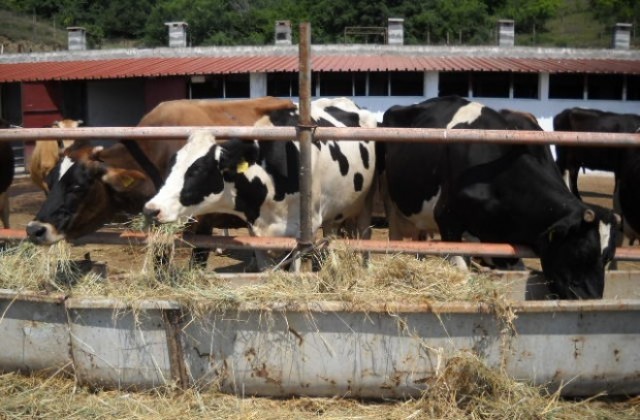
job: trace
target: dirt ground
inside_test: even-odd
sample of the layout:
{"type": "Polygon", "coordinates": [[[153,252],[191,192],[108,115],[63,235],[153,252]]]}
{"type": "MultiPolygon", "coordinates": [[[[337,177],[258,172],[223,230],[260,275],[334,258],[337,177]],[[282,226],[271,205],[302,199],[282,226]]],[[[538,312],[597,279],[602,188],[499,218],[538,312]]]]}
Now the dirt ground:
{"type": "MultiPolygon", "coordinates": [[[[145,251],[143,247],[95,244],[72,247],[72,258],[81,259],[88,251],[92,260],[107,263],[110,274],[115,274],[119,272],[141,267],[143,263],[145,251]]],[[[44,193],[35,187],[27,175],[18,175],[10,188],[11,212],[10,221],[11,227],[15,229],[24,229],[27,223],[34,218],[45,197],[44,193]]],[[[613,189],[613,176],[588,174],[580,176],[579,184],[584,200],[607,207],[611,207],[611,196],[613,189]]],[[[208,267],[218,272],[240,272],[247,271],[251,253],[247,251],[227,251],[220,255],[211,254],[208,263],[208,267]]],[[[176,255],[179,264],[186,264],[190,251],[186,249],[179,249],[176,255]]],[[[387,230],[383,227],[375,227],[373,237],[382,240],[387,239],[387,230]]],[[[526,265],[530,268],[539,269],[537,260],[527,260],[526,265]]],[[[111,225],[102,230],[116,230],[123,229],[122,225],[111,225]]],[[[231,235],[247,235],[246,230],[231,231],[231,235]]]]}

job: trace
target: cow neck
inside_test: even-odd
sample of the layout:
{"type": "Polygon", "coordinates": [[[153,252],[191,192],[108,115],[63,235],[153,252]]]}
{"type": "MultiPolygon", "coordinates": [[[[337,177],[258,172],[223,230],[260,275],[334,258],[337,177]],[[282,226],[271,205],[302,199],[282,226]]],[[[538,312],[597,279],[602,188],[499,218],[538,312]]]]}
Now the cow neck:
{"type": "Polygon", "coordinates": [[[121,143],[125,146],[136,162],[140,165],[143,170],[151,179],[157,192],[158,192],[164,183],[159,170],[142,150],[138,142],[131,140],[122,140],[121,143]]]}

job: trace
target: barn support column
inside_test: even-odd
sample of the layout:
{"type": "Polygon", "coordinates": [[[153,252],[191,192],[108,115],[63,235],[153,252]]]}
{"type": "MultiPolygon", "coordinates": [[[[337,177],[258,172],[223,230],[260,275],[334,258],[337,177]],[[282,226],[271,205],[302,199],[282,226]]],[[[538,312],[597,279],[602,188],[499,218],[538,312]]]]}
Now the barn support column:
{"type": "Polygon", "coordinates": [[[253,98],[258,97],[262,97],[267,95],[267,77],[266,73],[250,73],[250,97],[253,98]]]}
{"type": "Polygon", "coordinates": [[[430,71],[424,73],[424,96],[427,98],[438,97],[439,91],[439,72],[430,71]]]}
{"type": "Polygon", "coordinates": [[[549,99],[549,73],[540,73],[539,76],[539,100],[545,101],[549,99]]]}

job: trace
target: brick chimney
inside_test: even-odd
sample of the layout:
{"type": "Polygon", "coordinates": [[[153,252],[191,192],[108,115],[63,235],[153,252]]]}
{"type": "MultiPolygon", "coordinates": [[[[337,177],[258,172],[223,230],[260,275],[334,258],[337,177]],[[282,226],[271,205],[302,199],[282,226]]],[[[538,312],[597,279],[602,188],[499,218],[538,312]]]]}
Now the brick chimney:
{"type": "Polygon", "coordinates": [[[68,51],[82,51],[87,49],[86,38],[86,29],[83,27],[67,27],[68,35],[68,51]]]}
{"type": "Polygon", "coordinates": [[[181,21],[176,21],[174,22],[165,22],[165,24],[168,28],[169,47],[187,47],[187,31],[188,23],[181,21]]]}
{"type": "Polygon", "coordinates": [[[288,20],[279,20],[275,22],[275,45],[292,45],[292,39],[291,22],[288,20]]]}
{"type": "Polygon", "coordinates": [[[515,42],[515,27],[514,20],[502,19],[498,21],[498,46],[503,47],[513,47],[515,42]]]}
{"type": "Polygon", "coordinates": [[[613,43],[612,47],[615,49],[630,49],[630,44],[632,24],[628,23],[616,23],[613,34],[613,43]]]}
{"type": "Polygon", "coordinates": [[[387,39],[387,43],[390,45],[404,45],[404,28],[403,26],[404,22],[404,18],[388,18],[387,39]]]}

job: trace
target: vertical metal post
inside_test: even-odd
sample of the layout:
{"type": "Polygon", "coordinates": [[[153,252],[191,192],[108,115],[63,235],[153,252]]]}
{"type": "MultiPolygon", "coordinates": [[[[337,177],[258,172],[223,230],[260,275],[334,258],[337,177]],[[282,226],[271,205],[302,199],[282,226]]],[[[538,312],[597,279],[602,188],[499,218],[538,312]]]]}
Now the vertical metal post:
{"type": "MultiPolygon", "coordinates": [[[[311,36],[310,23],[304,21],[300,26],[299,59],[299,122],[297,134],[300,148],[300,236],[298,240],[298,250],[308,249],[313,243],[312,218],[312,190],[311,167],[312,161],[311,157],[312,151],[312,123],[310,114],[311,102],[311,67],[310,52],[311,36]]],[[[309,259],[303,259],[303,271],[310,271],[310,263],[309,259]]]]}

